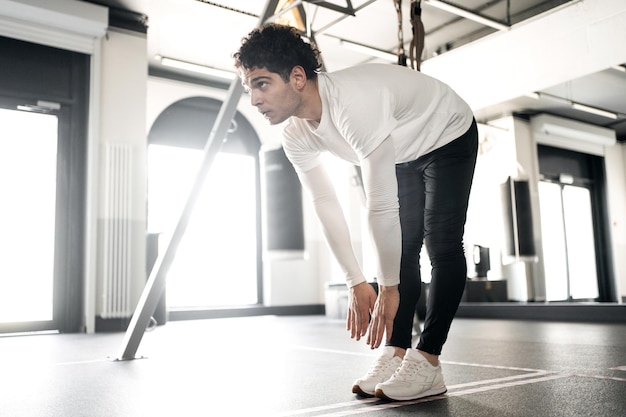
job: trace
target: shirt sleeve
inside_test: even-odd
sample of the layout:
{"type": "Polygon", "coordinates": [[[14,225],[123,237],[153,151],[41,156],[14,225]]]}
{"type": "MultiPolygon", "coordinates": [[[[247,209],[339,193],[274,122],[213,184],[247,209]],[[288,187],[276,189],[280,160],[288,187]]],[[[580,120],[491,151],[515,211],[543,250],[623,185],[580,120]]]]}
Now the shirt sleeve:
{"type": "Polygon", "coordinates": [[[377,274],[378,283],[384,286],[393,286],[399,284],[402,239],[399,215],[398,187],[395,169],[395,155],[392,139],[388,136],[378,147],[367,156],[361,160],[361,166],[366,199],[367,218],[373,246],[377,260],[377,274]]]}
{"type": "Polygon", "coordinates": [[[345,276],[347,286],[352,287],[366,281],[353,250],[349,230],[341,207],[330,179],[322,165],[319,165],[306,172],[298,172],[301,181],[311,198],[327,242],[334,256],[338,262],[345,276]]]}

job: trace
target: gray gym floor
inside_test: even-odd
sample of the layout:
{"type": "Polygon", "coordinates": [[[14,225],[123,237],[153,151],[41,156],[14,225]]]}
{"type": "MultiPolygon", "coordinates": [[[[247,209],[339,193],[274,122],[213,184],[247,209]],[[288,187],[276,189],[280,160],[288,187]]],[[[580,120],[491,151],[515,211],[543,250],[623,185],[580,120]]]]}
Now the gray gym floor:
{"type": "Polygon", "coordinates": [[[350,392],[352,381],[367,370],[377,354],[363,343],[350,340],[341,321],[319,316],[278,317],[253,317],[170,322],[144,335],[138,354],[144,358],[120,362],[113,361],[120,349],[124,333],[48,335],[0,337],[0,417],[30,417],[249,416],[463,416],[626,416],[626,324],[570,323],[456,318],[442,357],[448,393],[428,400],[409,402],[385,402],[359,399],[350,392]]]}

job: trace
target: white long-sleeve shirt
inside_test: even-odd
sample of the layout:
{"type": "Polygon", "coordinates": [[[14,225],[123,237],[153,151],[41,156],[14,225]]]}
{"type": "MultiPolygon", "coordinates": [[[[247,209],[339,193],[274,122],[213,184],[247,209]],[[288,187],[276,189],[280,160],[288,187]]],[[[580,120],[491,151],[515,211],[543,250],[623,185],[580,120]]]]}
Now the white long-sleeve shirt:
{"type": "Polygon", "coordinates": [[[474,117],[469,106],[445,84],[414,70],[395,65],[369,64],[330,73],[319,73],[318,88],[322,104],[322,115],[319,124],[310,121],[292,117],[284,130],[283,145],[286,154],[294,166],[304,186],[311,196],[329,246],[345,274],[349,288],[366,280],[354,254],[347,225],[330,180],[326,174],[320,158],[322,152],[329,152],[344,160],[361,167],[365,192],[369,227],[377,261],[377,278],[380,285],[390,286],[399,284],[401,242],[395,164],[412,161],[456,139],[468,130],[474,117]]]}

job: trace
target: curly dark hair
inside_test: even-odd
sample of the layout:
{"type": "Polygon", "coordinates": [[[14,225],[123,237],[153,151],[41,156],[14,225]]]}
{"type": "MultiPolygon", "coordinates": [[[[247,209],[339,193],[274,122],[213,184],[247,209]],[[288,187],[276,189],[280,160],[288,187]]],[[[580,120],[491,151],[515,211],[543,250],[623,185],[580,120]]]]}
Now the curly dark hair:
{"type": "Polygon", "coordinates": [[[285,82],[289,81],[291,70],[296,66],[302,66],[306,73],[307,79],[315,79],[322,66],[321,61],[321,53],[314,44],[305,42],[297,29],[289,26],[270,23],[256,29],[249,33],[247,37],[243,38],[241,48],[232,56],[235,60],[235,68],[239,69],[250,70],[254,68],[265,68],[269,71],[279,74],[285,82]]]}

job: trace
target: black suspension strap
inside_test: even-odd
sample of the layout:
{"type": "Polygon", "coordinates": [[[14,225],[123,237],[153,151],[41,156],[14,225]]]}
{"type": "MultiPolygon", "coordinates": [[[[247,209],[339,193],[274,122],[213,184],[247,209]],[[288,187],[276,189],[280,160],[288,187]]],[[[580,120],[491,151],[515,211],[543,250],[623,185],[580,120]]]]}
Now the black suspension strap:
{"type": "Polygon", "coordinates": [[[421,0],[412,0],[410,18],[412,26],[412,31],[413,37],[410,44],[409,51],[409,59],[411,64],[411,68],[420,71],[422,53],[424,48],[424,42],[425,32],[422,20],[421,19],[421,0]]]}
{"type": "Polygon", "coordinates": [[[398,60],[398,65],[407,66],[407,57],[405,53],[404,46],[403,28],[402,19],[402,0],[394,0],[394,4],[396,9],[397,16],[398,32],[398,48],[397,52],[398,60]]]}

